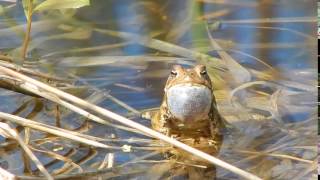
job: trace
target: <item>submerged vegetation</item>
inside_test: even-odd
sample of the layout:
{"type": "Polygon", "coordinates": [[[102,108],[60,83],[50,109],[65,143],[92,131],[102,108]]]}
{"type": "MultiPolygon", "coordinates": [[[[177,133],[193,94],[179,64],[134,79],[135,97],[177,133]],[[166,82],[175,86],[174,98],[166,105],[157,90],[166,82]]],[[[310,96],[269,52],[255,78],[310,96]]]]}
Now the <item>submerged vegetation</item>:
{"type": "MultiPolygon", "coordinates": [[[[212,163],[217,165],[217,179],[237,179],[241,176],[251,179],[315,179],[317,174],[317,103],[316,39],[315,31],[317,16],[308,12],[316,4],[309,1],[303,3],[288,1],[228,1],[200,0],[181,3],[175,2],[141,1],[121,3],[114,1],[92,0],[25,0],[21,2],[12,0],[0,0],[0,88],[0,137],[0,178],[41,179],[67,179],[71,178],[98,179],[128,179],[138,177],[160,179],[175,177],[185,177],[184,169],[188,167],[207,168],[197,164],[189,164],[162,157],[162,153],[173,147],[162,141],[176,143],[174,139],[159,136],[146,128],[150,126],[149,116],[159,108],[164,82],[173,63],[191,67],[198,63],[205,64],[212,79],[219,111],[229,124],[220,153],[217,157],[205,157],[212,163]],[[274,16],[269,9],[280,9],[291,16],[274,16]],[[301,14],[289,14],[299,9],[301,14]],[[300,30],[300,25],[308,30],[300,30]],[[256,18],[253,12],[260,13],[256,18]],[[249,19],[246,13],[253,14],[249,19]]],[[[188,152],[204,155],[189,148],[188,152]]]]}

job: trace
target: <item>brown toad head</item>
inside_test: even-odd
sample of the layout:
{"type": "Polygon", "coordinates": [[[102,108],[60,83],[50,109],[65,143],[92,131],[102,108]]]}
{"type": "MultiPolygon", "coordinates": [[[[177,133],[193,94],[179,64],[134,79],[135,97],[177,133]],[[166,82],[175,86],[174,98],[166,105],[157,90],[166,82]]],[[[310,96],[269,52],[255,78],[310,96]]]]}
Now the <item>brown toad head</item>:
{"type": "Polygon", "coordinates": [[[165,88],[165,102],[167,103],[167,107],[173,117],[184,123],[194,122],[208,118],[208,115],[211,108],[213,98],[211,81],[207,73],[205,65],[197,65],[193,68],[187,69],[179,65],[175,65],[172,69],[170,76],[168,78],[165,88]]]}

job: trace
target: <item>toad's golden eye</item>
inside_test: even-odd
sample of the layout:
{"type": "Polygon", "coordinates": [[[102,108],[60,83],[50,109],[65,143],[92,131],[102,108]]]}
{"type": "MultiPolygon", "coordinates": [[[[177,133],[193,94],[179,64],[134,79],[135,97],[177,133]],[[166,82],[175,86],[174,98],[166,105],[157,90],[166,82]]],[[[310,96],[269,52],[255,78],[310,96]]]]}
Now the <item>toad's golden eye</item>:
{"type": "Polygon", "coordinates": [[[177,71],[173,71],[175,70],[171,71],[171,73],[169,73],[173,76],[176,76],[178,74],[177,71]]]}
{"type": "Polygon", "coordinates": [[[199,73],[202,75],[206,75],[208,73],[206,72],[208,71],[204,70],[199,73]]]}

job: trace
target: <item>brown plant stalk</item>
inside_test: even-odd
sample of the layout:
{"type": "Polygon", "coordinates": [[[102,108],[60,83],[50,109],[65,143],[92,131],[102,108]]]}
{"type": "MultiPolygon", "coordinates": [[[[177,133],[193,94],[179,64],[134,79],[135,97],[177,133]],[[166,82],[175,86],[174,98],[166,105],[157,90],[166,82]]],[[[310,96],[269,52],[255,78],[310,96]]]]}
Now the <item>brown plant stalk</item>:
{"type": "Polygon", "coordinates": [[[24,39],[22,47],[21,56],[23,61],[25,60],[28,47],[30,39],[31,28],[32,24],[32,13],[33,5],[32,0],[29,0],[28,3],[28,12],[26,16],[27,16],[27,28],[24,39]]]}

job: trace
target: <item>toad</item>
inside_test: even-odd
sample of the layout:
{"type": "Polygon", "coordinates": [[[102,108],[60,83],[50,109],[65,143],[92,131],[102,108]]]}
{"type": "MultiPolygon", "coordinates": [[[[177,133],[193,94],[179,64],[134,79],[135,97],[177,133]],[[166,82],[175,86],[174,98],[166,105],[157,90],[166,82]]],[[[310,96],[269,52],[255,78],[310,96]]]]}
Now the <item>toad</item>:
{"type": "MultiPolygon", "coordinates": [[[[222,141],[221,129],[223,126],[223,122],[221,117],[218,112],[212,86],[211,80],[204,65],[197,65],[193,68],[187,69],[179,65],[174,65],[166,83],[164,91],[164,96],[159,111],[153,116],[151,121],[153,129],[172,137],[173,137],[189,145],[212,155],[214,155],[219,151],[222,141]]],[[[180,159],[182,158],[194,163],[203,162],[201,159],[190,155],[176,148],[169,152],[180,159]]]]}

